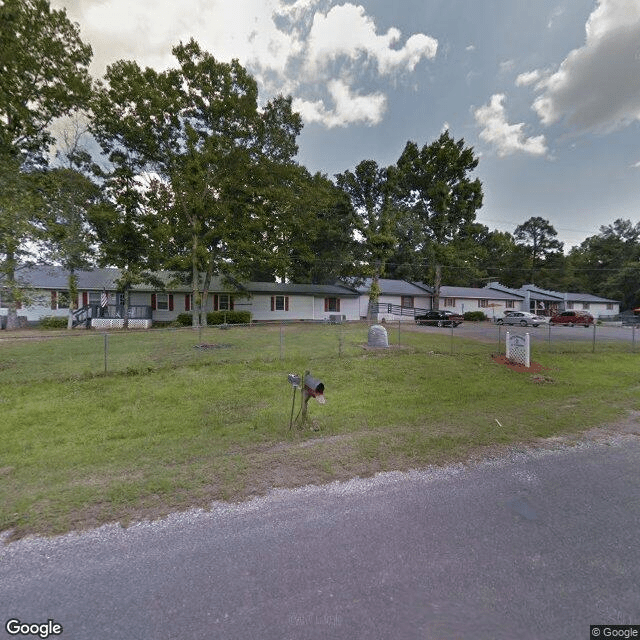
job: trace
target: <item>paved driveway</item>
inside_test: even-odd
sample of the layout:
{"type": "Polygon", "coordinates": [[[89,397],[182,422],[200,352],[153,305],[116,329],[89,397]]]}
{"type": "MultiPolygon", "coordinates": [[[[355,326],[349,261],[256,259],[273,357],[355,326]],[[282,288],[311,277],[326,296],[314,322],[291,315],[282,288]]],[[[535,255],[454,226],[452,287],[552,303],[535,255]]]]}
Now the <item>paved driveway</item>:
{"type": "Polygon", "coordinates": [[[590,623],[640,624],[640,431],[634,423],[629,432],[581,442],[579,446],[532,450],[511,449],[503,456],[466,466],[458,465],[409,473],[390,473],[340,484],[278,492],[242,505],[217,505],[210,512],[196,511],[123,529],[116,525],[50,540],[28,539],[0,548],[0,617],[31,623],[52,619],[63,626],[62,639],[101,640],[277,639],[546,640],[588,639],[590,623]]]}
{"type": "MultiPolygon", "coordinates": [[[[504,342],[506,332],[521,334],[528,332],[533,340],[548,342],[577,341],[592,343],[595,335],[596,343],[619,342],[627,343],[630,350],[635,347],[640,353],[640,329],[627,326],[623,327],[605,325],[585,328],[585,327],[551,326],[546,324],[536,327],[502,326],[489,322],[476,323],[472,322],[466,322],[453,329],[454,336],[476,339],[484,341],[497,343],[499,339],[504,342]]],[[[422,326],[406,325],[407,329],[435,333],[444,333],[449,336],[452,331],[450,327],[441,328],[422,326]]]]}

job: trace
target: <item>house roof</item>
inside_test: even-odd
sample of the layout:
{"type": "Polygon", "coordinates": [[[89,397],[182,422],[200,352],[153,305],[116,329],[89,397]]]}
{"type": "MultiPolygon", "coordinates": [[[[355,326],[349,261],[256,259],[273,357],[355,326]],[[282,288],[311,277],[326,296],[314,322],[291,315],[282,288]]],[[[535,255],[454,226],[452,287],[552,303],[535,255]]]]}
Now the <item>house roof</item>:
{"type": "MultiPolygon", "coordinates": [[[[382,295],[426,296],[431,295],[430,288],[426,285],[418,283],[412,283],[407,281],[379,278],[378,283],[382,295]]],[[[354,286],[360,295],[368,294],[371,287],[372,279],[367,277],[361,284],[354,286]]]]}
{"type": "MultiPolygon", "coordinates": [[[[358,297],[358,292],[345,286],[335,285],[291,284],[263,282],[247,282],[240,285],[243,290],[253,293],[281,293],[305,295],[319,295],[347,297],[358,297]]],[[[33,288],[49,290],[66,290],[68,286],[68,272],[59,266],[37,266],[20,269],[16,277],[20,284],[33,288]]],[[[87,271],[77,271],[78,290],[103,291],[118,291],[116,280],[120,277],[121,271],[112,267],[87,271]]],[[[190,293],[191,285],[182,281],[176,272],[160,271],[153,275],[165,284],[167,291],[190,293]]],[[[213,277],[209,288],[210,292],[229,291],[229,287],[225,285],[221,277],[213,277]]],[[[154,291],[158,288],[148,282],[132,286],[135,291],[154,291]]]]}
{"type": "Polygon", "coordinates": [[[440,298],[446,297],[455,298],[480,299],[505,300],[521,300],[523,296],[515,293],[497,290],[489,290],[486,288],[479,288],[448,286],[440,286],[440,298]]]}
{"type": "Polygon", "coordinates": [[[531,300],[538,301],[545,301],[558,302],[564,300],[562,293],[549,291],[539,288],[534,285],[525,285],[519,289],[515,289],[509,288],[496,282],[486,284],[485,288],[497,291],[507,292],[520,297],[520,299],[524,298],[528,295],[531,300]]]}
{"type": "Polygon", "coordinates": [[[591,294],[577,293],[565,293],[566,300],[572,302],[582,302],[605,303],[617,303],[618,301],[611,299],[604,298],[596,296],[591,294]]]}

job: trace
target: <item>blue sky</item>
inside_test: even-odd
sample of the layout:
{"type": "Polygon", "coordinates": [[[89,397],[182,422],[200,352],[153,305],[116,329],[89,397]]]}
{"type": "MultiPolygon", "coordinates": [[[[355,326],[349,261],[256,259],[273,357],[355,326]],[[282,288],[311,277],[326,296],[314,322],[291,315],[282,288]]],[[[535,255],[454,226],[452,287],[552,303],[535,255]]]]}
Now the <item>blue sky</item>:
{"type": "Polygon", "coordinates": [[[476,174],[483,183],[486,198],[477,219],[490,228],[511,231],[531,216],[542,216],[552,223],[568,249],[619,217],[640,220],[640,0],[415,0],[344,2],[330,0],[53,0],[54,7],[64,6],[94,50],[93,74],[100,77],[108,63],[121,58],[136,59],[142,66],[171,67],[170,46],[193,37],[221,61],[237,58],[257,77],[264,100],[278,93],[290,94],[306,125],[299,139],[299,161],[309,168],[332,176],[370,158],[385,166],[396,161],[408,139],[422,145],[436,139],[444,128],[473,147],[481,159],[476,174]]]}

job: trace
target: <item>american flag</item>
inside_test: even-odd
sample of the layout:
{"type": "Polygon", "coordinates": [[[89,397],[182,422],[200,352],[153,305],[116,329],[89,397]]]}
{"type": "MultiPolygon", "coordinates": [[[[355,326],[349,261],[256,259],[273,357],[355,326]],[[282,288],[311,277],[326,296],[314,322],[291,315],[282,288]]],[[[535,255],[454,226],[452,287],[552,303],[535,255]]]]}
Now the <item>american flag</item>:
{"type": "Polygon", "coordinates": [[[102,290],[104,291],[101,294],[101,307],[106,307],[108,303],[108,297],[106,291],[102,290]]]}

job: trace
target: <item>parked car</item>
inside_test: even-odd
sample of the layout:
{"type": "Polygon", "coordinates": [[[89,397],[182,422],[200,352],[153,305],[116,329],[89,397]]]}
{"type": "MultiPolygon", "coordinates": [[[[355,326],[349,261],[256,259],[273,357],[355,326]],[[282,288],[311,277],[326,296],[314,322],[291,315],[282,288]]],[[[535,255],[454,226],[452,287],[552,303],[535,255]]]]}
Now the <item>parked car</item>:
{"type": "Polygon", "coordinates": [[[440,327],[453,325],[455,327],[462,323],[464,319],[463,316],[449,310],[432,310],[423,315],[417,316],[415,318],[416,323],[422,325],[432,325],[440,327]]]}
{"type": "Polygon", "coordinates": [[[550,317],[550,325],[560,324],[558,325],[570,325],[568,326],[580,325],[587,327],[594,324],[594,318],[588,313],[581,311],[565,311],[550,317]]]}
{"type": "Polygon", "coordinates": [[[515,325],[526,326],[530,325],[536,327],[546,322],[547,318],[533,314],[533,313],[521,311],[513,311],[509,312],[506,312],[503,317],[496,320],[497,324],[515,325]]]}

